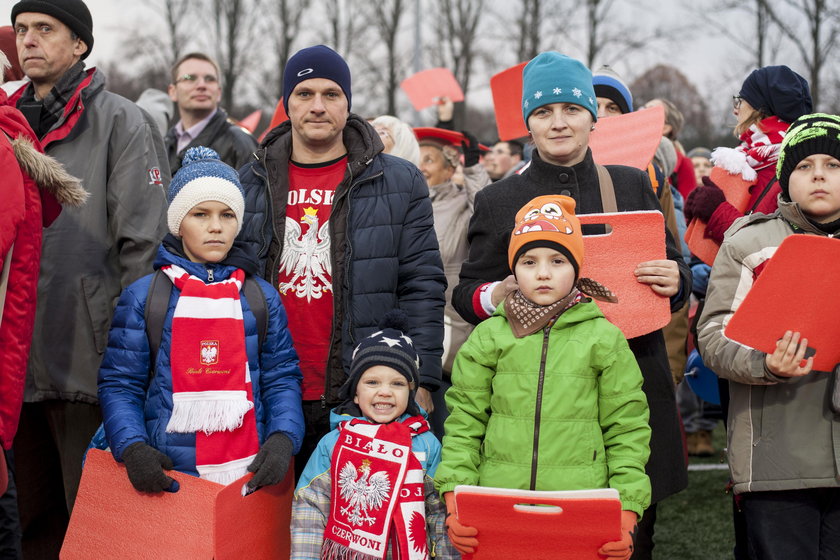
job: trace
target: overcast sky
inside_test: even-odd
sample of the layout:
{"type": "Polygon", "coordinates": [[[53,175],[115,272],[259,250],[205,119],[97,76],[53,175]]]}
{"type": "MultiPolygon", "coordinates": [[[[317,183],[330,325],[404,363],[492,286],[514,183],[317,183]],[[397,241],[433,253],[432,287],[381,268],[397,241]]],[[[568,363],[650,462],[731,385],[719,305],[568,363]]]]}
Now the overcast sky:
{"type": "MultiPolygon", "coordinates": [[[[717,120],[722,121],[726,119],[727,104],[750,69],[747,56],[726,39],[701,29],[702,25],[683,0],[637,0],[633,2],[617,2],[613,9],[629,11],[627,15],[641,29],[659,24],[678,31],[670,33],[647,48],[626,54],[608,62],[629,81],[659,62],[671,64],[683,71],[709,101],[717,120]],[[630,10],[629,5],[648,6],[648,10],[630,10]]],[[[86,0],[93,16],[95,44],[88,61],[89,65],[97,65],[115,58],[120,41],[129,25],[157,25],[138,2],[123,0],[86,0]]],[[[805,70],[794,49],[787,49],[777,54],[772,64],[787,64],[804,75],[805,70]]],[[[477,81],[472,91],[474,103],[489,98],[489,85],[486,80],[477,81]]],[[[488,0],[489,9],[499,11],[510,5],[509,0],[488,0]]],[[[14,0],[0,0],[0,14],[6,14],[7,22],[14,0]]]]}

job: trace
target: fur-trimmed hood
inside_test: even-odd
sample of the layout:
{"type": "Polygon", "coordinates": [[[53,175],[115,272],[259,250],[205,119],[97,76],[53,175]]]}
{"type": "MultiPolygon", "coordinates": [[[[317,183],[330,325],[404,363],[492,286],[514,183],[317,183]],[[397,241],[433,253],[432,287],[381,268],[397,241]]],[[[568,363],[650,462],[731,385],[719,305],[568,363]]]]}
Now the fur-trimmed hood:
{"type": "MultiPolygon", "coordinates": [[[[13,107],[0,107],[0,129],[10,142],[17,160],[22,170],[35,181],[41,191],[44,225],[47,226],[57,218],[63,205],[78,207],[84,203],[89,194],[82,186],[80,180],[66,172],[63,165],[52,157],[43,153],[39,141],[21,113],[13,107]]],[[[0,91],[0,96],[4,96],[0,91]]]]}

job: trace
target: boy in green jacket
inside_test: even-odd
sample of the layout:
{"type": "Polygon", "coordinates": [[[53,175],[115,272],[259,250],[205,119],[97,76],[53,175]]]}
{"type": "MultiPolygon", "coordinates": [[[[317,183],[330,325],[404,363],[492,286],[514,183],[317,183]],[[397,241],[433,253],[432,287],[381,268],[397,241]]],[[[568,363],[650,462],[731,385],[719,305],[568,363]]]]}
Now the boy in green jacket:
{"type": "Polygon", "coordinates": [[[442,456],[434,481],[448,509],[447,527],[453,544],[464,554],[472,553],[478,545],[477,529],[460,525],[455,508],[453,489],[460,484],[531,490],[569,490],[611,487],[620,491],[622,540],[605,544],[598,553],[611,558],[629,558],[633,549],[633,533],[639,516],[649,504],[652,489],[644,468],[649,456],[649,413],[637,362],[620,330],[608,322],[596,304],[580,290],[608,292],[591,280],[578,278],[584,252],[580,223],[574,213],[575,200],[566,196],[550,195],[535,198],[518,212],[509,247],[509,263],[520,287],[499,306],[494,316],[478,325],[457,355],[446,400],[451,415],[446,419],[442,456]]]}

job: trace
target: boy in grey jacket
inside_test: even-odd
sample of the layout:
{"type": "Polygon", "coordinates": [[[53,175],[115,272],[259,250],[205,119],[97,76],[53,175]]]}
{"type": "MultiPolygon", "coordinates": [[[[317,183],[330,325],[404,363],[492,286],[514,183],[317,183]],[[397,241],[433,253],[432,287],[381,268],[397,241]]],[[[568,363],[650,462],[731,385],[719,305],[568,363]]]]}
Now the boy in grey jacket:
{"type": "Polygon", "coordinates": [[[785,331],[784,317],[779,317],[779,341],[772,355],[750,348],[725,337],[724,328],[783,239],[792,234],[840,236],[840,116],[813,114],[797,118],[784,137],[776,172],[782,191],[778,210],[771,215],[755,214],[739,219],[729,230],[713,265],[705,307],[698,326],[700,352],[707,365],[730,382],[728,441],[729,464],[735,492],[746,517],[748,540],[754,557],[768,560],[829,558],[840,556],[840,475],[835,459],[840,451],[837,416],[830,406],[831,373],[813,371],[813,357],[804,358],[808,342],[799,332],[785,331]]]}

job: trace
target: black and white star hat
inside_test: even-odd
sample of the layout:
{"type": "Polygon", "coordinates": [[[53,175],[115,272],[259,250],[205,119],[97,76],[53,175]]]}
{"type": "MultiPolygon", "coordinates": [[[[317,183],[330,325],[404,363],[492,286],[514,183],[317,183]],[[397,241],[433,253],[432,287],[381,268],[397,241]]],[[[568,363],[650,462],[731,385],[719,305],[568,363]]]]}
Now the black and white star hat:
{"type": "Polygon", "coordinates": [[[412,398],[419,384],[419,374],[420,360],[411,339],[406,333],[408,329],[408,316],[402,311],[397,309],[386,313],[379,325],[379,330],[360,341],[354,350],[348,380],[341,388],[340,397],[344,400],[352,399],[355,395],[357,385],[360,377],[368,369],[377,365],[384,365],[392,368],[404,375],[412,385],[412,398]]]}

